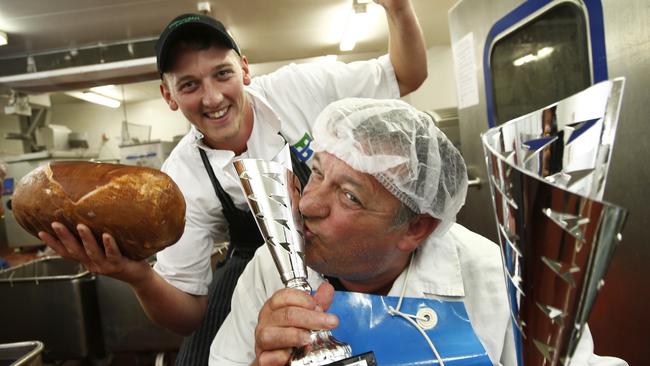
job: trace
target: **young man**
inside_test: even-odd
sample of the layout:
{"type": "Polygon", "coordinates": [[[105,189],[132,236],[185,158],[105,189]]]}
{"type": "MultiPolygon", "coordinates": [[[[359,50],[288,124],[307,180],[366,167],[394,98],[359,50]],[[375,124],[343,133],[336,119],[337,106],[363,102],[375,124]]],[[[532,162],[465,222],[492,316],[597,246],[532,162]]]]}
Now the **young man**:
{"type": "Polygon", "coordinates": [[[171,110],[180,110],[192,125],[191,130],[179,143],[162,168],[179,185],[187,204],[185,232],[179,242],[159,253],[153,271],[146,262],[133,262],[121,256],[112,237],[104,235],[105,252],[99,248],[85,226],[80,225],[78,229],[83,245],[58,223],[53,223],[58,239],[42,233],[41,238],[61,255],[82,262],[89,270],[126,281],[132,286],[148,316],[157,323],[182,334],[188,334],[195,330],[204,317],[209,302],[210,308],[204,322],[189,341],[192,345],[183,348],[179,357],[181,364],[205,363],[210,342],[230,307],[230,297],[236,281],[255,249],[263,243],[235,178],[224,171],[235,157],[255,157],[270,160],[280,155],[287,144],[291,147],[295,171],[304,173],[313,153],[311,146],[311,125],[320,111],[331,102],[346,97],[398,98],[416,89],[427,76],[426,51],[422,35],[410,0],[375,0],[385,8],[390,34],[389,55],[364,62],[291,65],[265,76],[251,78],[247,59],[221,23],[212,18],[195,14],[178,16],[163,31],[157,44],[158,67],[162,78],[160,91],[171,110]],[[213,278],[209,262],[214,243],[230,240],[229,259],[213,278]]]}
{"type": "MultiPolygon", "coordinates": [[[[467,187],[467,174],[463,158],[427,115],[400,101],[350,98],[336,102],[326,108],[315,122],[313,147],[315,154],[311,177],[298,204],[304,218],[305,246],[305,262],[308,267],[308,279],[313,289],[318,289],[314,296],[294,289],[284,289],[267,247],[259,249],[240,278],[233,297],[233,304],[248,304],[233,309],[216,336],[211,348],[210,365],[285,365],[293,349],[308,343],[310,329],[335,329],[340,323],[335,315],[322,312],[332,304],[333,289],[374,295],[448,301],[456,312],[460,301],[473,330],[459,335],[459,328],[445,324],[452,317],[439,317],[440,326],[450,332],[441,335],[436,346],[441,354],[449,354],[449,349],[443,349],[445,338],[477,338],[487,355],[479,363],[473,358],[478,352],[457,357],[454,361],[459,362],[466,356],[476,364],[516,365],[509,309],[499,248],[496,244],[454,223],[456,214],[464,203],[467,187]]],[[[591,364],[624,365],[622,360],[593,357],[591,335],[586,331],[571,365],[591,364]]],[[[377,323],[390,315],[370,310],[368,298],[356,294],[353,302],[364,304],[363,315],[347,317],[355,324],[370,312],[372,327],[364,338],[380,337],[377,323]]],[[[410,333],[420,337],[416,329],[387,336],[399,362],[408,362],[415,352],[405,352],[399,342],[410,333]]],[[[416,338],[423,345],[426,362],[435,362],[435,357],[424,341],[416,338]]],[[[353,304],[347,303],[338,307],[345,314],[353,304]]],[[[354,325],[355,331],[363,331],[363,327],[354,325]]]]}

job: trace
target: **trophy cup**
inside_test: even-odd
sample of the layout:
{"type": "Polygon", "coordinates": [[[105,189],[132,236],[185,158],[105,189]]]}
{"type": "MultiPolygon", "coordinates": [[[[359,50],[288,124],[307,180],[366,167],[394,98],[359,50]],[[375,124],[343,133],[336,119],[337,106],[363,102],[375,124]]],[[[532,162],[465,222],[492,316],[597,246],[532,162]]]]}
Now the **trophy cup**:
{"type": "MultiPolygon", "coordinates": [[[[233,163],[241,182],[242,188],[264,239],[270,251],[285,286],[310,293],[312,289],[307,281],[307,272],[303,257],[304,245],[302,216],[297,208],[301,193],[301,186],[297,176],[280,163],[255,159],[242,159],[233,163]]],[[[333,337],[329,330],[313,330],[311,334],[311,344],[295,349],[289,364],[293,366],[304,365],[316,366],[325,365],[351,357],[351,349],[349,345],[340,342],[333,337]]]]}
{"type": "Polygon", "coordinates": [[[574,353],[615,248],[619,242],[627,211],[602,200],[622,95],[624,79],[615,79],[600,83],[548,107],[510,121],[487,131],[482,137],[498,231],[513,324],[518,366],[567,365],[574,353]]]}

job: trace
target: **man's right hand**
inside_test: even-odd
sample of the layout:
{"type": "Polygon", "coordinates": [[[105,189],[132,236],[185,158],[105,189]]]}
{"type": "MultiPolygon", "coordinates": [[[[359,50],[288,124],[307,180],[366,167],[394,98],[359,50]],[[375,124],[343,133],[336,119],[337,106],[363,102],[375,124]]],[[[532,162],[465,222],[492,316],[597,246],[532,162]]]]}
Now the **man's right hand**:
{"type": "Polygon", "coordinates": [[[114,239],[111,235],[104,233],[102,237],[103,243],[103,248],[98,244],[89,228],[82,224],[77,225],[77,231],[82,243],[62,224],[54,221],[51,226],[56,234],[56,238],[44,231],[38,233],[39,238],[47,245],[64,258],[76,261],[82,264],[88,271],[113,277],[131,284],[136,284],[145,279],[148,272],[151,268],[147,262],[130,260],[122,255],[114,239]]]}
{"type": "Polygon", "coordinates": [[[328,309],[334,296],[334,289],[329,283],[323,283],[313,297],[305,292],[293,289],[283,289],[276,292],[264,305],[260,311],[258,318],[258,322],[255,332],[255,347],[256,359],[253,365],[268,366],[285,366],[289,360],[294,347],[304,346],[310,342],[310,330],[333,329],[338,325],[338,318],[334,315],[323,312],[328,309]]]}

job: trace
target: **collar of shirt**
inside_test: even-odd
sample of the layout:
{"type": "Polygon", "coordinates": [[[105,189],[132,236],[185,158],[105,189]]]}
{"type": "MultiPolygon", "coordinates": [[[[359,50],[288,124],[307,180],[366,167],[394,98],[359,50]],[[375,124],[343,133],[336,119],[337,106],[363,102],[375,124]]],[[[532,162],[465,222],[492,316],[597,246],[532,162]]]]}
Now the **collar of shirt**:
{"type": "Polygon", "coordinates": [[[253,130],[247,144],[247,152],[249,157],[260,158],[267,160],[274,160],[278,154],[285,147],[286,143],[283,137],[279,134],[281,127],[281,121],[277,114],[269,105],[264,98],[251,88],[247,89],[250,102],[253,108],[254,116],[254,121],[253,130]]]}
{"type": "MultiPolygon", "coordinates": [[[[407,296],[424,296],[424,294],[442,296],[461,297],[465,296],[460,261],[452,236],[449,233],[441,237],[429,237],[417,250],[413,258],[412,266],[407,285],[407,296]]],[[[403,271],[395,282],[390,292],[390,296],[399,296],[406,277],[407,270],[403,271]]]]}

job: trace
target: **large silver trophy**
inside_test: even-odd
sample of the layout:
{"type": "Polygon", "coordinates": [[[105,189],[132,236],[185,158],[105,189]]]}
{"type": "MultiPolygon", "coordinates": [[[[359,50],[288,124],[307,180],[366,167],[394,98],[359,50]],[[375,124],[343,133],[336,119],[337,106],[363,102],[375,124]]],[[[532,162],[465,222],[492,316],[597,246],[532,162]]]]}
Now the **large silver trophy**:
{"type": "MultiPolygon", "coordinates": [[[[285,287],[311,292],[311,288],[307,280],[307,273],[303,257],[304,250],[303,223],[298,207],[301,191],[301,185],[297,177],[281,163],[254,159],[244,159],[233,162],[251,209],[264,239],[271,253],[285,287]]],[[[318,330],[311,333],[311,344],[295,350],[289,364],[293,366],[304,365],[317,366],[326,365],[351,356],[351,349],[349,345],[339,342],[326,330],[318,330]]]]}
{"type": "Polygon", "coordinates": [[[488,130],[482,137],[499,235],[512,314],[518,366],[567,365],[574,353],[615,248],[621,239],[621,231],[628,212],[622,208],[602,201],[603,193],[616,129],[624,82],[623,78],[600,83],[555,104],[488,130]]]}

